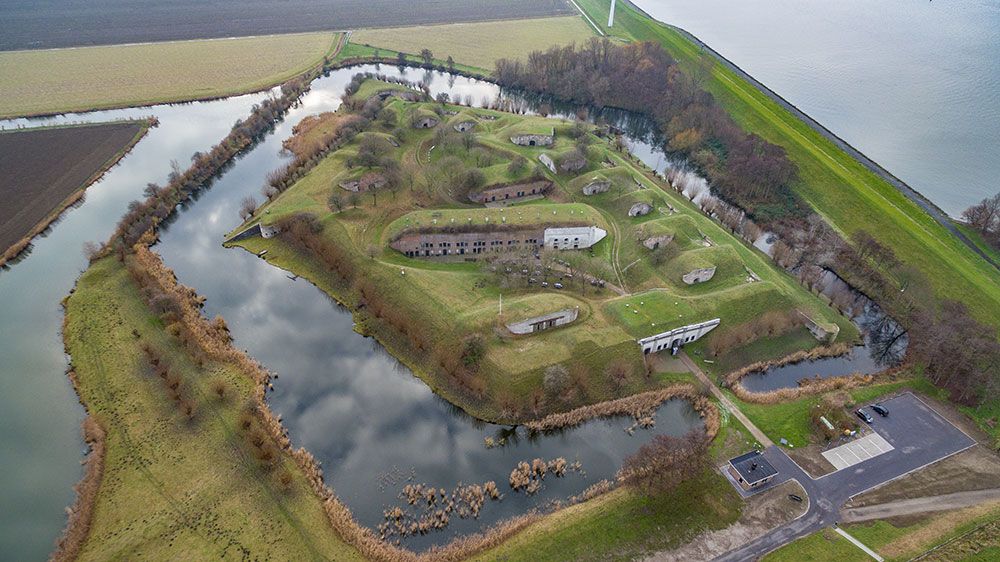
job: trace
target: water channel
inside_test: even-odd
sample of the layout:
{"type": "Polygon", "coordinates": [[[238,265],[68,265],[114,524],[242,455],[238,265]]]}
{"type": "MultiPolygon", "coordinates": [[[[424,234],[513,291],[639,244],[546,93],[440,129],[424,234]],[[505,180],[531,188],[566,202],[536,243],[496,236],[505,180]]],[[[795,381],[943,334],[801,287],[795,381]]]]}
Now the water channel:
{"type": "MultiPolygon", "coordinates": [[[[308,282],[295,280],[247,252],[221,247],[222,236],[239,223],[237,208],[242,196],[258,193],[266,173],[285,161],[280,143],[303,116],[337,109],[345,85],[356,71],[377,71],[427,82],[432,92],[490,100],[500,93],[495,85],[465,78],[382,66],[340,70],[316,81],[308,94],[275,131],[241,158],[163,231],[157,250],[180,279],[207,298],[206,314],[225,316],[237,344],[280,375],[269,401],[284,420],[296,446],[305,446],[322,462],[329,483],[365,526],[381,523],[384,509],[400,503],[396,495],[406,483],[423,483],[443,488],[495,480],[506,494],[503,500],[486,504],[478,520],[456,520],[446,531],[406,540],[405,546],[419,549],[580,492],[598,480],[612,476],[622,460],[658,432],[681,435],[701,422],[685,401],[671,401],[659,408],[656,430],[626,434],[630,419],[598,420],[559,434],[536,436],[473,420],[441,399],[372,341],[353,332],[351,315],[308,282]],[[537,457],[580,461],[582,469],[561,479],[547,478],[541,491],[531,497],[507,490],[507,478],[517,462],[537,457]],[[506,446],[486,449],[485,437],[504,438],[506,446]]],[[[42,119],[0,121],[5,128],[156,115],[161,122],[125,159],[89,190],[85,202],[65,215],[22,261],[0,272],[0,300],[6,304],[1,316],[0,421],[10,430],[0,437],[0,462],[8,481],[0,490],[0,548],[15,559],[44,559],[65,521],[63,508],[71,502],[83,447],[77,434],[82,412],[64,374],[67,362],[60,339],[61,301],[85,266],[81,248],[86,240],[105,240],[130,200],[138,199],[147,182],[164,182],[173,159],[184,166],[193,152],[210,148],[263,94],[209,102],[107,111],[42,119]]]]}
{"type": "MultiPolygon", "coordinates": [[[[446,489],[493,480],[504,490],[504,500],[487,503],[478,519],[454,520],[447,530],[403,541],[415,550],[481,529],[494,522],[578,494],[594,482],[614,475],[622,460],[658,432],[680,435],[701,422],[685,401],[671,401],[659,408],[657,428],[626,434],[630,419],[597,420],[558,434],[540,436],[476,421],[441,399],[375,343],[353,332],[351,315],[308,282],[294,278],[243,250],[222,248],[223,235],[238,224],[238,203],[245,195],[258,195],[266,173],[287,161],[280,144],[304,116],[337,109],[344,87],[356,72],[377,72],[427,83],[433,96],[441,92],[478,103],[503,95],[494,84],[441,73],[391,67],[362,66],[334,72],[314,82],[310,91],[281,124],[178,215],[164,230],[156,249],[181,280],[207,298],[205,314],[224,316],[238,345],[279,375],[269,403],[282,416],[296,446],[305,446],[322,462],[328,482],[364,525],[377,527],[385,509],[401,503],[397,496],[403,485],[421,483],[446,489]],[[531,497],[507,489],[508,474],[519,461],[536,458],[578,460],[583,468],[560,479],[547,478],[541,491],[531,497]],[[504,439],[506,446],[487,449],[484,438],[504,439]]],[[[8,478],[0,493],[0,549],[18,559],[45,558],[64,522],[63,508],[72,501],[72,485],[80,478],[79,460],[83,450],[77,431],[82,412],[64,374],[67,361],[60,338],[61,309],[58,304],[85,266],[81,250],[84,241],[106,239],[130,200],[138,199],[147,182],[164,182],[173,159],[184,166],[193,152],[210,148],[265,93],[210,102],[107,111],[32,120],[0,121],[5,128],[156,115],[161,123],[126,158],[88,191],[85,203],[67,213],[21,262],[0,273],[0,334],[0,420],[9,431],[0,436],[0,466],[8,478]]],[[[664,156],[649,123],[626,114],[606,111],[600,115],[625,129],[633,154],[658,171],[676,165],[664,156]]],[[[823,361],[811,368],[824,372],[823,361]]]]}

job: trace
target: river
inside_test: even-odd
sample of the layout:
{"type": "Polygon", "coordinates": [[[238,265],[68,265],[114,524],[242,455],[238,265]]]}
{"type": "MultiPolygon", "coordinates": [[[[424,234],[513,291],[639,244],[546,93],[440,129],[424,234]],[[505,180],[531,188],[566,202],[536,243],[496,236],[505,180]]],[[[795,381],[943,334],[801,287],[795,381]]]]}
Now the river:
{"type": "MultiPolygon", "coordinates": [[[[478,520],[457,520],[445,531],[403,541],[406,546],[418,549],[583,491],[590,484],[613,475],[621,460],[658,432],[682,434],[701,422],[685,401],[670,401],[659,409],[657,429],[628,436],[629,419],[598,420],[559,434],[536,436],[473,420],[437,396],[377,344],[353,332],[350,314],[305,280],[295,279],[243,250],[222,248],[223,235],[238,224],[238,203],[246,194],[257,194],[267,172],[285,161],[280,142],[304,116],[338,108],[345,84],[362,68],[339,70],[318,81],[275,131],[242,157],[165,228],[156,249],[181,280],[207,298],[206,315],[223,314],[238,346],[279,374],[269,403],[282,416],[295,445],[307,447],[324,466],[327,480],[363,524],[375,527],[406,483],[424,483],[443,488],[495,480],[506,495],[501,502],[488,502],[478,520]],[[579,460],[583,469],[560,479],[546,478],[542,491],[531,497],[509,491],[506,480],[517,462],[537,457],[579,460]],[[507,446],[486,449],[485,437],[504,438],[507,446]]],[[[263,96],[259,94],[210,102],[108,111],[27,121],[1,121],[3,127],[156,115],[161,124],[89,191],[83,205],[68,212],[19,264],[0,272],[1,332],[0,421],[7,430],[0,437],[0,466],[7,478],[0,488],[0,551],[17,560],[44,559],[65,522],[64,507],[72,501],[72,486],[79,478],[83,448],[78,434],[82,411],[64,373],[67,365],[60,338],[61,309],[59,303],[85,265],[81,249],[84,241],[106,239],[118,218],[148,182],[164,182],[172,159],[184,165],[195,151],[208,149],[263,96]]],[[[476,100],[495,97],[500,89],[489,83],[410,69],[407,78],[427,81],[433,94],[444,91],[476,100]]],[[[382,67],[382,73],[400,74],[396,68],[382,67]]]]}
{"type": "Polygon", "coordinates": [[[967,207],[1000,189],[1000,77],[1000,3],[990,0],[920,2],[893,0],[631,0],[655,18],[686,29],[913,187],[954,217],[967,207]]]}

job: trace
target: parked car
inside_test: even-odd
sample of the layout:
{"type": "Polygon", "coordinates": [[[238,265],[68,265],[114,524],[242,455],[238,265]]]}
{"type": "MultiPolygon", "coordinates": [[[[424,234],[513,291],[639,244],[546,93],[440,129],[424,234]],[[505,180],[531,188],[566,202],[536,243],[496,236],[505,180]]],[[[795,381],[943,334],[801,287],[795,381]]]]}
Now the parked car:
{"type": "Polygon", "coordinates": [[[558,282],[557,282],[552,286],[557,289],[561,289],[563,288],[563,284],[558,282]]]}
{"type": "Polygon", "coordinates": [[[887,417],[889,414],[889,410],[880,404],[873,404],[870,408],[883,417],[887,417]]]}
{"type": "Polygon", "coordinates": [[[869,414],[862,409],[858,409],[856,412],[857,417],[868,424],[872,424],[874,420],[869,414]]]}
{"type": "Polygon", "coordinates": [[[542,281],[541,283],[541,287],[548,287],[549,283],[545,281],[542,281]]]}

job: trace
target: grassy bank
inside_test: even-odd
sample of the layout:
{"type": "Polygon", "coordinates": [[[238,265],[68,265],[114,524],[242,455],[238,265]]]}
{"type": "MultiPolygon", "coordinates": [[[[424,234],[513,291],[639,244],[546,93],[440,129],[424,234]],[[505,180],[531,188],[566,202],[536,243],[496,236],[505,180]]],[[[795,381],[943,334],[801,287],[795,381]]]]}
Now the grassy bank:
{"type": "Polygon", "coordinates": [[[352,34],[350,43],[378,48],[382,57],[399,51],[419,56],[423,48],[430,49],[437,59],[445,61],[450,55],[456,63],[482,69],[487,73],[493,70],[495,60],[502,58],[524,59],[533,50],[544,50],[553,45],[579,43],[594,35],[592,28],[578,16],[566,16],[534,19],[494,21],[377,29],[363,29],[352,34]]]}
{"type": "Polygon", "coordinates": [[[0,52],[0,98],[5,99],[0,118],[70,112],[215,98],[261,90],[280,83],[321,64],[325,56],[333,54],[341,34],[322,32],[237,38],[42,50],[0,52]]]}
{"type": "MultiPolygon", "coordinates": [[[[1000,548],[996,532],[1000,524],[1000,505],[993,503],[963,509],[929,514],[906,519],[902,522],[879,521],[847,525],[845,530],[888,561],[907,561],[928,552],[927,560],[993,560],[1000,548]]],[[[765,562],[817,561],[834,560],[863,562],[872,558],[829,528],[788,544],[765,557],[765,562]]]]}
{"type": "Polygon", "coordinates": [[[742,503],[730,484],[712,469],[699,477],[685,482],[669,493],[658,497],[650,497],[626,488],[621,488],[587,502],[561,510],[533,524],[501,545],[472,559],[482,561],[632,560],[643,555],[680,546],[701,532],[727,527],[739,518],[742,503]]]}
{"type": "MultiPolygon", "coordinates": [[[[742,127],[784,148],[799,172],[799,178],[792,187],[832,226],[843,235],[848,236],[861,229],[868,229],[883,243],[892,248],[903,262],[916,265],[926,274],[938,296],[964,302],[980,321],[1000,328],[1000,274],[914,203],[897,190],[737,75],[717,62],[713,62],[702,83],[742,127]]],[[[619,3],[613,29],[604,28],[613,36],[658,42],[684,66],[696,73],[708,55],[677,31],[648,18],[630,6],[619,3]]],[[[579,4],[601,25],[605,23],[609,5],[608,0],[580,0],[579,4]]]]}
{"type": "Polygon", "coordinates": [[[293,461],[281,452],[272,466],[263,468],[241,426],[244,406],[254,393],[255,379],[238,365],[194,357],[148,308],[124,265],[113,258],[103,258],[86,271],[66,303],[65,342],[71,356],[77,390],[90,415],[105,431],[105,466],[93,503],[93,514],[87,529],[75,529],[85,535],[78,560],[137,558],[152,560],[199,559],[361,559],[357,552],[334,534],[320,501],[293,461]],[[155,372],[143,345],[153,350],[177,377],[195,415],[187,416],[169,396],[170,388],[155,372]],[[216,392],[220,386],[225,389],[223,399],[216,392]]]}

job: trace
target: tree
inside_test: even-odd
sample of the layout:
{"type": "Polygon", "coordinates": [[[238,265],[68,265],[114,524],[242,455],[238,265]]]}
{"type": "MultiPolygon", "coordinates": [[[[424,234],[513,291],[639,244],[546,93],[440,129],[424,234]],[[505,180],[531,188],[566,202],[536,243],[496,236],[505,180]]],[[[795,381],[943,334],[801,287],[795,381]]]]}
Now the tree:
{"type": "Polygon", "coordinates": [[[407,62],[406,54],[402,52],[398,52],[397,55],[397,65],[401,67],[405,66],[407,62]]]}
{"type": "Polygon", "coordinates": [[[472,371],[478,370],[480,363],[485,355],[486,349],[485,341],[480,334],[473,334],[465,339],[463,346],[461,357],[461,361],[465,367],[472,371]]]}
{"type": "Polygon", "coordinates": [[[423,61],[425,65],[431,65],[433,61],[433,55],[431,50],[426,48],[422,49],[420,54],[423,61]]]}
{"type": "Polygon", "coordinates": [[[334,191],[329,197],[327,202],[330,209],[335,212],[340,212],[343,208],[343,200],[340,194],[334,191]]]}
{"type": "Polygon", "coordinates": [[[520,175],[527,166],[527,162],[525,158],[520,155],[516,155],[510,162],[507,167],[508,173],[512,176],[516,176],[520,175]]]}
{"type": "Polygon", "coordinates": [[[241,201],[239,212],[241,219],[245,221],[251,217],[256,211],[258,207],[258,201],[252,196],[246,196],[241,201]]]}
{"type": "Polygon", "coordinates": [[[656,435],[650,443],[644,445],[634,454],[625,459],[619,475],[626,484],[637,488],[651,496],[667,493],[686,480],[700,474],[708,465],[707,454],[708,440],[703,432],[695,430],[682,437],[674,437],[663,434],[656,435]]]}
{"type": "Polygon", "coordinates": [[[455,62],[452,56],[450,54],[447,58],[447,67],[449,72],[454,73],[455,71],[455,62]]]}

